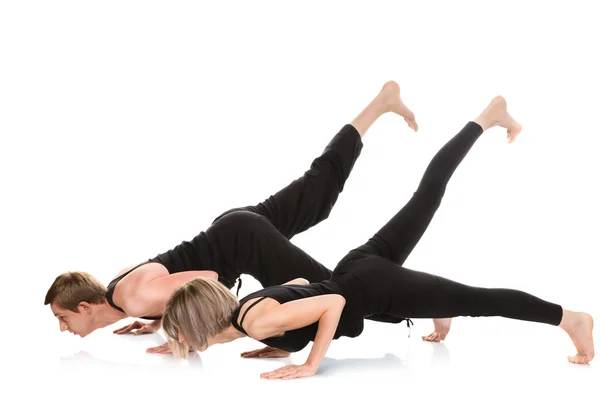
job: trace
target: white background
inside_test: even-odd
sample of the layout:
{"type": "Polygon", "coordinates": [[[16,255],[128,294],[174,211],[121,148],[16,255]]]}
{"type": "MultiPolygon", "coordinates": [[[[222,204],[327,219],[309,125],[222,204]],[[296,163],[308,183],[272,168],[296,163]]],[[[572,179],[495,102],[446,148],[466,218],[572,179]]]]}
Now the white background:
{"type": "MultiPolygon", "coordinates": [[[[600,377],[595,359],[588,367],[568,364],[566,357],[575,351],[567,335],[556,327],[498,318],[457,318],[445,344],[423,343],[420,338],[433,328],[429,320],[416,320],[409,339],[407,326],[367,323],[362,337],[334,342],[317,377],[287,382],[260,381],[259,374],[289,362],[304,362],[309,349],[282,361],[240,360],[239,352],[262,346],[248,338],[213,348],[187,362],[145,353],[146,347],[164,343],[162,334],[140,337],[113,336],[111,326],[82,339],[58,331],[58,323],[42,299],[55,276],[67,270],[87,270],[107,284],[120,269],[149,258],[193,237],[225,209],[257,203],[301,175],[338,130],[363,109],[388,79],[399,82],[405,103],[415,112],[421,130],[412,133],[401,118],[389,113],[376,122],[365,137],[363,151],[329,219],[292,240],[331,269],[351,249],[363,243],[409,199],[431,157],[453,135],[481,112],[495,95],[503,95],[523,130],[515,144],[507,145],[504,129],[494,128],[481,137],[453,177],[433,223],[405,265],[473,285],[520,289],[600,319],[598,292],[598,110],[600,105],[597,49],[600,32],[592,1],[546,2],[405,2],[277,2],[101,1],[7,1],[0,4],[0,137],[2,286],[4,390],[32,391],[45,398],[200,397],[212,394],[244,398],[358,396],[495,398],[586,393],[600,377]]],[[[260,286],[246,275],[240,297],[260,286]]]]}

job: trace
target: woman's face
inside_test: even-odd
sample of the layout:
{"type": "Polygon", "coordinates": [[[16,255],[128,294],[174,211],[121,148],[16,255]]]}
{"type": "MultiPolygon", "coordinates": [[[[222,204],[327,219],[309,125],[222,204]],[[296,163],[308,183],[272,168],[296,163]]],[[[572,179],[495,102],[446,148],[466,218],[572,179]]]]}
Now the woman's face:
{"type": "MultiPolygon", "coordinates": [[[[208,341],[208,344],[203,346],[202,348],[198,349],[197,350],[201,352],[205,351],[212,343],[213,345],[213,338],[211,337],[209,337],[207,341],[208,341]]],[[[178,332],[178,339],[179,343],[184,344],[186,343],[186,340],[184,336],[181,332],[178,332]]]]}

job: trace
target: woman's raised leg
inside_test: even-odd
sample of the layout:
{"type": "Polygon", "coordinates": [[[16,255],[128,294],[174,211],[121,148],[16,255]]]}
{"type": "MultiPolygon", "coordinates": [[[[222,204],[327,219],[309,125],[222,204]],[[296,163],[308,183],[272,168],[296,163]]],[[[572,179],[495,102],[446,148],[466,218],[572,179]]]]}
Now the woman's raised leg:
{"type": "Polygon", "coordinates": [[[506,101],[499,96],[494,98],[486,109],[475,120],[470,121],[437,152],[426,169],[417,189],[406,205],[395,215],[372,237],[362,246],[355,250],[381,256],[402,265],[419,241],[429,225],[441,203],[447,186],[453,174],[483,132],[494,126],[501,126],[507,129],[510,139],[514,139],[521,129],[519,124],[508,114],[506,101]]]}

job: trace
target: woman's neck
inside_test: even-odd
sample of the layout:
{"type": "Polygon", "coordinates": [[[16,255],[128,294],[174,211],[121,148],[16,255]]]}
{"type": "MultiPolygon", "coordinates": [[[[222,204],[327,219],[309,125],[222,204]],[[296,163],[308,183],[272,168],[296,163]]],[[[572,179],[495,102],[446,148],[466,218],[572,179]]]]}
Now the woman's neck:
{"type": "Polygon", "coordinates": [[[228,327],[227,327],[215,337],[215,343],[227,343],[240,338],[248,336],[240,331],[231,324],[230,323],[228,327]]]}

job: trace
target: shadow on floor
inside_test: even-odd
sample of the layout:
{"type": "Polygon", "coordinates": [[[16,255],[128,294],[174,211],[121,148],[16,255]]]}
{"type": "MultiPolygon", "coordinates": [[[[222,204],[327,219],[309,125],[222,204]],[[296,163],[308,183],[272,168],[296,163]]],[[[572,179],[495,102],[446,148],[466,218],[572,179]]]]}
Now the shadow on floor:
{"type": "MultiPolygon", "coordinates": [[[[403,370],[409,367],[409,361],[396,356],[395,354],[387,353],[384,357],[374,358],[349,358],[337,359],[325,357],[319,369],[319,374],[341,374],[346,375],[350,372],[355,371],[369,371],[386,372],[403,370]]],[[[432,353],[430,359],[430,363],[436,365],[448,364],[450,360],[450,352],[444,343],[437,343],[423,342],[423,346],[428,346],[432,348],[432,353]]]]}

